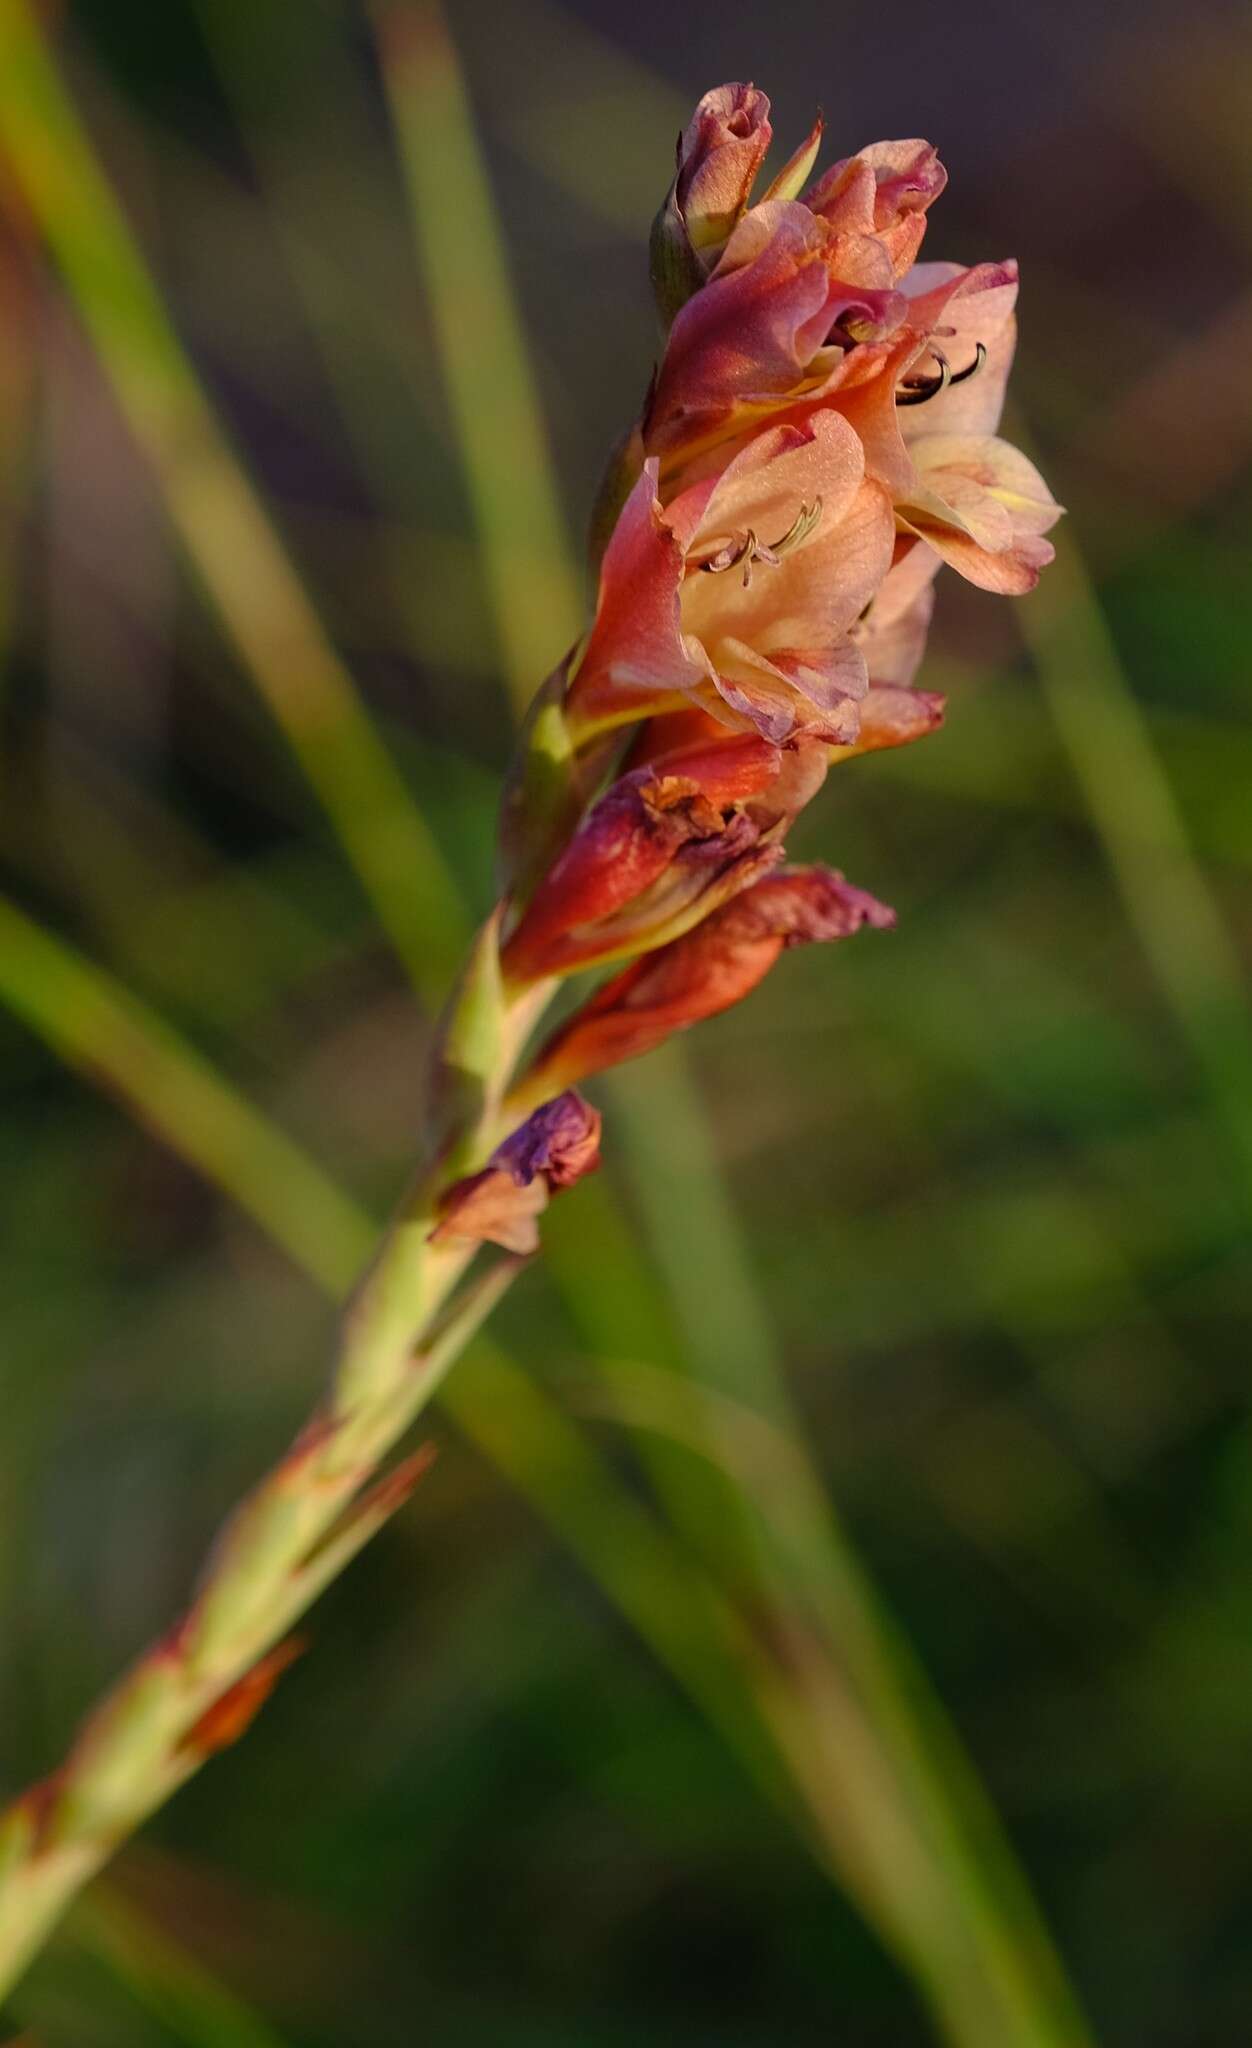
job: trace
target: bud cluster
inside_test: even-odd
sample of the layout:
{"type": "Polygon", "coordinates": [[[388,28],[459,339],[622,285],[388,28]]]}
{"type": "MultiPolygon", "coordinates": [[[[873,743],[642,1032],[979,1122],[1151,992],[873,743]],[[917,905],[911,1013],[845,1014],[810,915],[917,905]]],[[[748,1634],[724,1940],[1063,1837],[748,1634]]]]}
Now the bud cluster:
{"type": "Polygon", "coordinates": [[[437,1233],[530,1247],[547,1195],[595,1163],[598,1122],[571,1087],[742,999],[786,948],[890,924],[891,912],[826,868],[785,866],[786,832],[837,761],[925,736],[942,722],[943,699],[914,687],[941,565],[994,592],[1027,592],[1053,553],[1044,535],[1060,513],[1032,463],[996,434],[1014,345],[1014,263],[919,263],[928,210],[947,181],[934,149],[920,140],[876,143],[813,179],[821,122],[752,203],[771,139],[767,96],[735,83],[706,94],[679,140],[675,177],[651,233],[652,280],[666,340],[639,419],[614,460],[594,522],[599,588],[590,627],[537,697],[507,794],[501,832],[503,900],[492,921],[492,1000],[504,1011],[577,971],[616,970],[546,1042],[479,1132],[506,1133],[484,1166],[445,1196],[437,1233]]]}

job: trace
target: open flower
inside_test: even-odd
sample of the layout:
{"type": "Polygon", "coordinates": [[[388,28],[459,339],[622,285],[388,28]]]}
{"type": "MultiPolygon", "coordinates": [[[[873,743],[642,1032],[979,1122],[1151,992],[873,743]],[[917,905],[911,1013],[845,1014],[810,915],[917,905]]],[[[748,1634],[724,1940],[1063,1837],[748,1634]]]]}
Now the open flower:
{"type": "Polygon", "coordinates": [[[895,541],[888,492],[867,477],[858,435],[837,414],[824,410],[796,423],[766,429],[663,506],[655,461],[648,462],[620,517],[604,559],[596,618],[569,691],[568,708],[575,731],[583,733],[695,702],[727,724],[753,730],[775,744],[802,733],[837,744],[855,736],[856,702],[864,694],[868,672],[850,632],[888,570],[895,541]]]}
{"type": "Polygon", "coordinates": [[[902,281],[909,317],[875,378],[832,392],[827,402],[854,427],[864,447],[867,473],[889,489],[899,529],[927,543],[932,576],[942,559],[979,587],[1015,595],[1031,589],[1054,551],[1043,537],[1061,513],[1035,466],[996,433],[1015,340],[1016,264],[1004,263],[975,266],[921,265],[902,281]]]}

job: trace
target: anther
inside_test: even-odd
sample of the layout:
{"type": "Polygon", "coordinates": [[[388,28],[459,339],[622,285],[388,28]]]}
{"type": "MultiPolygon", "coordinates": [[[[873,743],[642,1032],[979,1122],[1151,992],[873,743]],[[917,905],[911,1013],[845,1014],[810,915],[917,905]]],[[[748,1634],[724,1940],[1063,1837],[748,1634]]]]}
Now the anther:
{"type": "Polygon", "coordinates": [[[809,537],[820,521],[823,503],[820,495],[815,497],[812,507],[802,502],[796,518],[786,533],[770,547],[769,554],[777,558],[809,537]]]}
{"type": "Polygon", "coordinates": [[[758,562],[776,567],[782,555],[802,543],[814,530],[821,518],[823,502],[819,494],[811,506],[803,502],[793,524],[777,542],[770,544],[760,542],[754,529],[748,528],[741,538],[733,538],[709,557],[695,565],[707,573],[721,574],[742,565],[744,589],[750,587],[753,566],[758,562]]]}
{"type": "Polygon", "coordinates": [[[980,340],[976,345],[976,352],[973,362],[960,371],[951,374],[949,379],[950,385],[954,386],[967,381],[979,372],[987,360],[987,348],[980,340]]]}
{"type": "Polygon", "coordinates": [[[987,347],[980,340],[975,346],[974,360],[959,372],[953,372],[944,353],[932,344],[929,352],[940,365],[937,377],[904,380],[895,398],[896,406],[910,406],[926,403],[947,388],[967,381],[979,372],[987,359],[987,347]]]}
{"type": "Polygon", "coordinates": [[[895,398],[896,406],[909,406],[923,404],[936,396],[946,388],[951,380],[951,369],[945,354],[932,343],[929,352],[939,366],[939,374],[935,377],[904,380],[895,398]]]}

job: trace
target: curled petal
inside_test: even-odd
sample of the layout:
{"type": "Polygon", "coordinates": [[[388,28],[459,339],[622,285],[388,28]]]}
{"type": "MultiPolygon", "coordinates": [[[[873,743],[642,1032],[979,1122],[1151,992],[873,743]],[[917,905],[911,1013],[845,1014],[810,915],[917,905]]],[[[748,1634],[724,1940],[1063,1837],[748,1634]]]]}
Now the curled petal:
{"type": "Polygon", "coordinates": [[[925,435],[912,446],[919,485],[896,510],[902,524],[923,539],[943,558],[978,586],[1005,594],[1020,594],[1034,587],[1040,569],[1054,557],[1051,546],[1042,537],[1062,514],[1034,464],[1004,440],[983,436],[925,435]]]}
{"type": "Polygon", "coordinates": [[[921,139],[876,143],[829,169],[806,196],[810,208],[840,230],[876,233],[889,254],[896,278],[902,276],[913,262],[925,231],[925,211],[944,189],[947,175],[933,147],[921,139]]]}
{"type": "Polygon", "coordinates": [[[431,1242],[456,1238],[494,1242],[511,1251],[527,1255],[539,1245],[537,1217],[546,1207],[552,1193],[568,1187],[599,1164],[600,1115],[571,1088],[538,1107],[515,1132],[498,1147],[483,1170],[456,1183],[443,1198],[439,1223],[431,1234],[431,1242]]]}
{"type": "Polygon", "coordinates": [[[753,726],[762,737],[777,744],[800,735],[838,745],[853,739],[857,728],[857,702],[865,693],[868,679],[863,652],[849,637],[827,650],[780,649],[767,656],[731,639],[721,643],[715,688],[721,698],[736,716],[753,726]]]}
{"type": "MultiPolygon", "coordinates": [[[[763,835],[777,832],[780,826],[789,825],[816,795],[826,776],[829,749],[819,742],[804,736],[788,741],[781,750],[779,772],[758,793],[744,797],[743,809],[763,835]]],[[[678,749],[725,745],[726,728],[718,719],[694,705],[686,711],[651,720],[642,727],[628,760],[632,767],[650,763],[660,768],[678,749]]]]}
{"type": "Polygon", "coordinates": [[[601,989],[543,1048],[527,1086],[546,1084],[553,1075],[573,1081],[649,1052],[675,1032],[731,1007],[757,986],[786,947],[848,937],[866,925],[884,929],[895,921],[892,911],[830,869],[816,866],[780,870],[755,884],[677,941],[635,962],[601,989]]]}
{"type": "Polygon", "coordinates": [[[857,738],[851,745],[830,749],[831,759],[838,760],[895,747],[927,736],[943,725],[946,699],[939,693],[884,683],[872,685],[862,705],[857,738]]]}

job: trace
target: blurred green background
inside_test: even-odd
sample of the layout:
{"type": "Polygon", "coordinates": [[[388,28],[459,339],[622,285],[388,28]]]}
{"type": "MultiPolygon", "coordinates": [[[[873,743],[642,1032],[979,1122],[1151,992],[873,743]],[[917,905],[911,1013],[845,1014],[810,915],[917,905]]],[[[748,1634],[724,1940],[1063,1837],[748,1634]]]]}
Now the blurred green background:
{"type": "MultiPolygon", "coordinates": [[[[1100,2041],[1130,2048],[1239,2048],[1252,2031],[1252,1450],[1246,1396],[1252,1280],[1250,533],[1252,160],[1248,16],[1218,5],[852,10],[452,0],[445,11],[338,0],[84,0],[43,12],[55,58],[160,294],[118,289],[113,247],[17,66],[0,64],[0,142],[40,165],[60,242],[50,264],[19,176],[0,181],[0,862],[6,901],[113,979],[106,990],[0,912],[4,1420],[0,1775],[6,1792],[52,1766],[90,1698],[178,1608],[215,1522],[293,1430],[324,1370],[334,1313],[300,1268],[329,1227],[321,1185],[158,1058],[110,991],[128,988],[360,1200],[382,1214],[417,1148],[424,1032],[468,921],[489,905],[492,811],[518,702],[561,652],[578,614],[577,534],[608,446],[638,403],[654,353],[644,242],[689,104],[724,77],[765,85],[784,141],[824,106],[828,161],[880,136],[927,134],[950,167],[925,254],[1023,263],[1016,420],[1069,513],[1055,570],[1017,606],[945,582],[925,682],[950,693],[943,733],[835,773],[795,842],[898,906],[897,932],[787,959],[751,1003],[596,1091],[608,1121],[604,1174],[552,1213],[547,1263],[524,1277],[496,1319],[513,1361],[582,1424],[630,1498],[717,1520],[696,1461],[656,1465],[605,1410],[638,1366],[692,1371],[759,1406],[783,1374],[851,1537],[957,1724],[1027,1870],[1100,2041]],[[349,672],[387,750],[361,736],[349,672]]],[[[312,1646],[241,1747],[213,1764],[90,1893],[12,2002],[15,2028],[43,2048],[393,2044],[900,2048],[932,2037],[916,1991],[605,1593],[594,1485],[573,1507],[471,1360],[433,1475],[313,1619],[312,1646]],[[582,1563],[548,1524],[584,1528],[582,1563]]]]}

